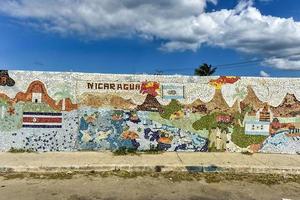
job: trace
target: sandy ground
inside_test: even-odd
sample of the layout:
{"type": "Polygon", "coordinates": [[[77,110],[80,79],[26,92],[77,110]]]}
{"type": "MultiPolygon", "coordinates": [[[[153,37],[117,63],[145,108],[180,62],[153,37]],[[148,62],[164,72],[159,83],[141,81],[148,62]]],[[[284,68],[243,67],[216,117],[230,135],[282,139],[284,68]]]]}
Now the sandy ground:
{"type": "Polygon", "coordinates": [[[204,180],[182,181],[175,181],[169,178],[163,177],[140,176],[132,178],[127,178],[115,176],[110,176],[106,177],[100,176],[94,176],[76,175],[69,179],[56,179],[38,178],[40,179],[25,177],[27,178],[10,178],[0,177],[0,200],[47,200],[51,199],[62,200],[109,200],[124,199],[128,200],[169,199],[175,200],[179,199],[186,200],[225,200],[229,199],[238,200],[278,200],[287,199],[300,200],[300,184],[293,182],[278,184],[268,185],[256,182],[253,183],[241,181],[224,181],[217,183],[208,183],[204,180]]]}

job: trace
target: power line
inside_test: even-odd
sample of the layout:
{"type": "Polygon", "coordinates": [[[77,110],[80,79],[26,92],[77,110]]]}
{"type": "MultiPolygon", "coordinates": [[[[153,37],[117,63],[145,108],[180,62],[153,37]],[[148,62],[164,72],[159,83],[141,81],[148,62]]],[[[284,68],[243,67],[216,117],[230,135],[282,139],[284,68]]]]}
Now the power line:
{"type": "MultiPolygon", "coordinates": [[[[235,63],[227,64],[217,65],[213,65],[213,67],[231,66],[232,66],[232,67],[228,67],[225,69],[230,69],[233,67],[233,68],[239,68],[240,66],[240,65],[246,64],[260,62],[262,61],[255,61],[257,62],[251,61],[252,62],[248,61],[246,63],[246,61],[244,62],[235,63]],[[239,65],[239,66],[237,66],[235,65],[239,65]]],[[[171,69],[172,68],[168,69],[164,69],[158,71],[161,71],[166,72],[179,71],[194,70],[195,68],[196,67],[191,67],[189,68],[179,68],[173,69],[175,68],[171,69]]],[[[248,66],[243,66],[246,67],[248,66]]]]}
{"type": "MultiPolygon", "coordinates": [[[[241,65],[250,64],[262,62],[266,60],[266,58],[262,59],[256,59],[248,60],[240,62],[228,63],[224,64],[212,65],[214,67],[221,67],[232,66],[228,68],[228,67],[224,69],[235,69],[241,67],[241,65]]],[[[179,71],[193,70],[196,68],[194,67],[190,67],[188,68],[178,68],[174,69],[174,68],[159,70],[160,71],[166,72],[179,71]]],[[[293,54],[281,56],[273,57],[278,59],[282,58],[286,58],[294,56],[299,56],[300,54],[300,53],[297,53],[293,54]]],[[[250,67],[250,66],[242,66],[245,67],[250,67]]]]}
{"type": "Polygon", "coordinates": [[[241,62],[230,63],[224,64],[214,65],[214,67],[218,67],[229,66],[242,65],[251,63],[255,63],[264,61],[264,59],[258,59],[254,60],[250,60],[241,62]]]}

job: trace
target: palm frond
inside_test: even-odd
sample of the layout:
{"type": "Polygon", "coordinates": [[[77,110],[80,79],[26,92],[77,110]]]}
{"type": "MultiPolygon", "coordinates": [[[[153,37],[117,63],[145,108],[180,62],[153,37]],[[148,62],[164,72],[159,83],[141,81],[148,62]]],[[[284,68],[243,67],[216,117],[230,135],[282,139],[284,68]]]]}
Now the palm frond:
{"type": "Polygon", "coordinates": [[[217,68],[212,66],[205,63],[203,64],[197,68],[195,70],[195,75],[202,76],[209,76],[215,73],[217,68]]]}

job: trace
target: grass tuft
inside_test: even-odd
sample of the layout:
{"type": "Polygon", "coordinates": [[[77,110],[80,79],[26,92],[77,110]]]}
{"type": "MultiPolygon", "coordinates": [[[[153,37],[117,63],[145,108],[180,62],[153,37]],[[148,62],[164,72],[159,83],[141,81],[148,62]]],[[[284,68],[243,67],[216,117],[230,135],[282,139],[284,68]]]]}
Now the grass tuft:
{"type": "Polygon", "coordinates": [[[136,149],[128,148],[124,147],[120,147],[120,148],[112,152],[116,156],[133,155],[138,155],[138,156],[142,154],[160,154],[164,152],[162,151],[157,148],[150,148],[149,150],[145,150],[139,151],[136,149]]]}
{"type": "Polygon", "coordinates": [[[283,183],[294,182],[300,184],[300,176],[296,174],[294,175],[267,174],[260,174],[238,173],[222,172],[206,173],[172,172],[146,172],[148,171],[140,172],[132,172],[120,170],[113,170],[115,171],[96,172],[98,171],[83,172],[79,172],[73,171],[72,173],[68,172],[59,172],[37,173],[17,173],[13,172],[7,173],[0,173],[0,177],[4,177],[4,180],[15,179],[70,179],[74,177],[83,176],[92,177],[101,177],[105,178],[112,177],[118,177],[126,179],[129,178],[145,177],[146,176],[154,178],[164,178],[170,180],[171,182],[192,181],[200,181],[204,180],[208,183],[215,183],[233,181],[244,181],[250,183],[258,183],[268,185],[277,185],[283,183]]]}
{"type": "Polygon", "coordinates": [[[30,149],[16,148],[12,148],[14,147],[10,148],[11,149],[7,152],[12,153],[31,153],[36,152],[34,150],[30,149]]]}
{"type": "Polygon", "coordinates": [[[137,150],[135,149],[123,147],[118,148],[117,150],[113,151],[113,154],[116,156],[133,155],[138,155],[137,150]]]}

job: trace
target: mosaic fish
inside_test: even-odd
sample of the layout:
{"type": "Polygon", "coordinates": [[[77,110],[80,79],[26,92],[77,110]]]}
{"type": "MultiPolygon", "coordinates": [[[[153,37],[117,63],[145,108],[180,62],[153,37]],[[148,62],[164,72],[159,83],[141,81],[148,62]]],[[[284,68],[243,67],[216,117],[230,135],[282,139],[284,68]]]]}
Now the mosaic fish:
{"type": "Polygon", "coordinates": [[[170,138],[166,137],[163,137],[159,138],[158,142],[161,143],[167,144],[171,144],[172,142],[172,140],[170,138]]]}
{"type": "Polygon", "coordinates": [[[139,138],[139,135],[136,133],[132,131],[126,131],[122,133],[122,138],[125,139],[133,140],[139,138]]]}
{"type": "Polygon", "coordinates": [[[109,131],[100,131],[96,133],[96,139],[99,140],[104,140],[104,139],[108,138],[108,137],[112,132],[112,130],[107,130],[109,131]]]}

